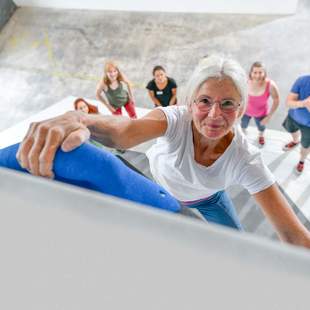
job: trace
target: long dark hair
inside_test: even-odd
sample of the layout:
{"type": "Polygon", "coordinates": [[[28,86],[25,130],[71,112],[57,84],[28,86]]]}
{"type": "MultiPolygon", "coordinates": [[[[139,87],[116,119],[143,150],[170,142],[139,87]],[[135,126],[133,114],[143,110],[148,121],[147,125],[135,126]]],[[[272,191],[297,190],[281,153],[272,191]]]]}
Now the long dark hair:
{"type": "Polygon", "coordinates": [[[155,72],[160,70],[166,73],[166,72],[163,66],[159,65],[157,65],[153,68],[152,73],[154,77],[155,73],[155,72]]]}

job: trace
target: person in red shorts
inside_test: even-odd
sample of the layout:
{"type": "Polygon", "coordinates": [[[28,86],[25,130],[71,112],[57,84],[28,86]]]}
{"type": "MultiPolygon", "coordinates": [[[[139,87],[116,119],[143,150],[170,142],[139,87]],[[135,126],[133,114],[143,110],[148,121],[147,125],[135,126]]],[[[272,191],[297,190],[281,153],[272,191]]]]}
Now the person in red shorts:
{"type": "Polygon", "coordinates": [[[106,61],[104,68],[104,76],[100,81],[97,86],[96,93],[96,98],[104,104],[110,111],[114,115],[122,115],[122,107],[124,107],[128,114],[130,118],[137,118],[134,103],[132,91],[130,82],[120,70],[118,66],[115,62],[111,61],[106,61]],[[104,96],[101,95],[104,94],[104,96]]]}

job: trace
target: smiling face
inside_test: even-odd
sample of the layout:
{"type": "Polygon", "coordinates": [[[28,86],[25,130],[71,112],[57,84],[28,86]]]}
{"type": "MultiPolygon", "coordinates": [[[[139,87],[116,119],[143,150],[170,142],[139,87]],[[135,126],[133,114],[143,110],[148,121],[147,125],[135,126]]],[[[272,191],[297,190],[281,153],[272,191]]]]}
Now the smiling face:
{"type": "Polygon", "coordinates": [[[113,82],[117,80],[118,78],[119,72],[117,68],[111,65],[107,67],[106,74],[108,78],[111,81],[109,82],[113,82]]]}
{"type": "Polygon", "coordinates": [[[83,101],[79,101],[77,104],[77,110],[79,110],[83,112],[88,114],[89,113],[89,109],[88,105],[84,102],[83,101]]]}
{"type": "Polygon", "coordinates": [[[165,71],[161,70],[156,70],[154,73],[154,78],[156,82],[157,83],[162,84],[166,82],[167,78],[165,71]]]}
{"type": "Polygon", "coordinates": [[[210,78],[202,84],[195,94],[194,99],[190,106],[190,111],[192,114],[193,123],[197,131],[203,136],[208,139],[216,140],[222,138],[229,132],[239,116],[241,115],[242,109],[238,106],[241,100],[241,97],[233,82],[228,78],[218,79],[214,78],[210,78]],[[226,100],[237,103],[238,107],[234,110],[224,111],[220,106],[220,102],[225,103],[226,100]],[[205,97],[215,103],[208,109],[206,109],[201,102],[205,97]]]}
{"type": "Polygon", "coordinates": [[[260,82],[264,81],[266,77],[266,73],[263,67],[253,67],[250,75],[251,80],[258,82],[260,82]]]}

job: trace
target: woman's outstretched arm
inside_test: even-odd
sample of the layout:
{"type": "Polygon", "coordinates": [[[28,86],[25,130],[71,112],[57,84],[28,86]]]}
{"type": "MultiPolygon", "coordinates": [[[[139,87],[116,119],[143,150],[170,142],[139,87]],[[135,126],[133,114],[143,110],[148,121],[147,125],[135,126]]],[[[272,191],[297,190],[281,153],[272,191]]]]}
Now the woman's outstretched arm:
{"type": "Polygon", "coordinates": [[[254,195],[255,199],[261,207],[264,213],[270,221],[274,226],[281,240],[290,243],[310,248],[310,233],[299,220],[283,195],[276,184],[273,185],[262,191],[254,195]]]}
{"type": "Polygon", "coordinates": [[[122,149],[126,149],[149,140],[159,137],[165,133],[167,126],[167,121],[163,112],[159,110],[153,110],[144,117],[139,119],[132,119],[125,117],[115,116],[93,115],[83,113],[78,111],[68,112],[61,116],[40,122],[31,124],[28,132],[21,143],[17,153],[17,159],[23,168],[33,174],[48,177],[53,177],[53,162],[56,152],[60,147],[65,152],[71,151],[85,142],[91,137],[105,145],[122,149]]]}

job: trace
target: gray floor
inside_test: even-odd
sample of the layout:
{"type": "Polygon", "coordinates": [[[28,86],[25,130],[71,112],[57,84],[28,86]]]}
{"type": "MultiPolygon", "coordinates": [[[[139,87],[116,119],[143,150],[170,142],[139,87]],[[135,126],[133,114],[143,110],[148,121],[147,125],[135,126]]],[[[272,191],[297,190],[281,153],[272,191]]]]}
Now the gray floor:
{"type": "Polygon", "coordinates": [[[134,84],[137,105],[143,107],[152,107],[146,93],[144,86],[151,77],[151,70],[154,65],[161,64],[167,68],[169,74],[175,78],[180,86],[180,92],[194,66],[202,56],[215,52],[228,53],[239,60],[246,70],[253,61],[261,60],[266,63],[270,77],[279,84],[281,95],[281,107],[271,123],[269,128],[278,129],[286,113],[284,101],[292,83],[297,76],[310,72],[310,42],[308,37],[310,9],[309,1],[304,0],[299,3],[298,13],[292,16],[276,16],[195,14],[152,13],[62,10],[31,8],[19,8],[0,33],[0,130],[7,128],[69,95],[95,98],[95,86],[101,75],[104,60],[112,58],[116,59],[134,84]]]}

